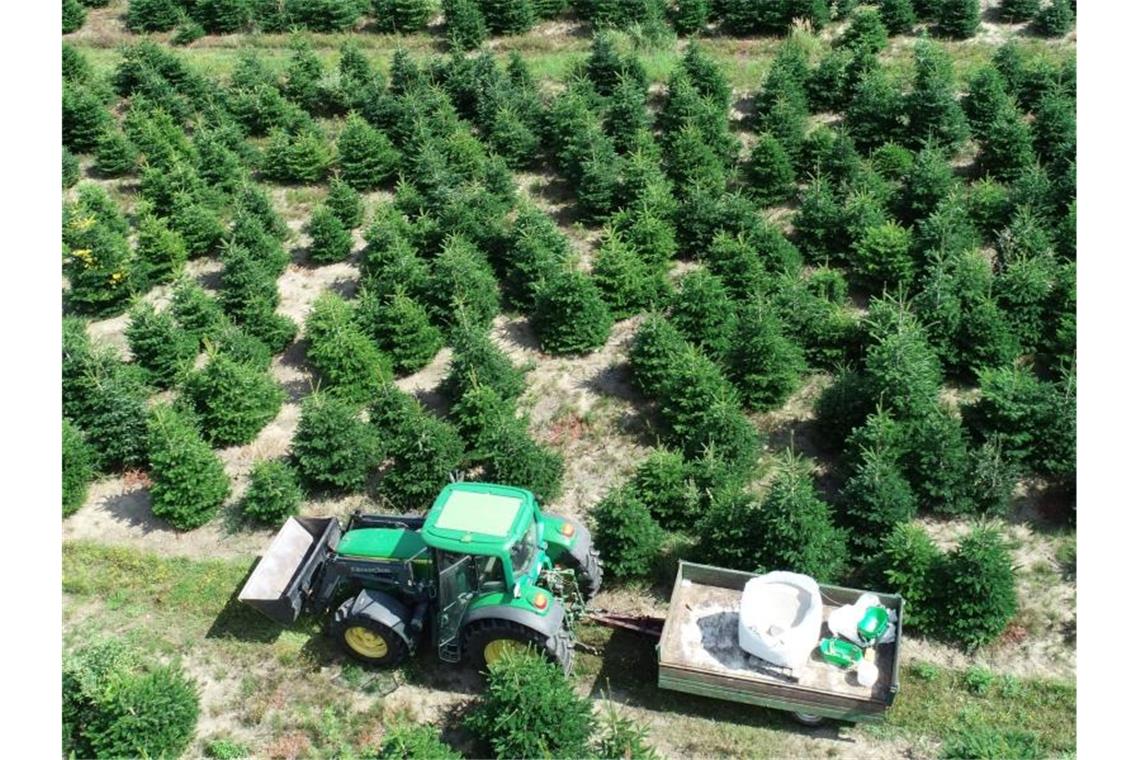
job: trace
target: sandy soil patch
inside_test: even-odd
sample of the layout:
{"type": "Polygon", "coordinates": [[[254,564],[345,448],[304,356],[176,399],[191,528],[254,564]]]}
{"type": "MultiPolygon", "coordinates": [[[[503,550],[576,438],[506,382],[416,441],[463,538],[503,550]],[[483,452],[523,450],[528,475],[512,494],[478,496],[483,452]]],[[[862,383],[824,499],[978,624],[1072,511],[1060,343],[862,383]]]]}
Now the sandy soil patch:
{"type": "Polygon", "coordinates": [[[648,453],[653,441],[643,407],[637,403],[640,397],[631,387],[627,354],[641,318],[633,318],[616,323],[605,345],[594,353],[573,357],[543,355],[527,319],[499,317],[495,323],[492,337],[516,364],[532,366],[520,406],[529,415],[531,432],[539,441],[555,448],[565,459],[562,495],[547,506],[552,510],[581,518],[648,453]]]}

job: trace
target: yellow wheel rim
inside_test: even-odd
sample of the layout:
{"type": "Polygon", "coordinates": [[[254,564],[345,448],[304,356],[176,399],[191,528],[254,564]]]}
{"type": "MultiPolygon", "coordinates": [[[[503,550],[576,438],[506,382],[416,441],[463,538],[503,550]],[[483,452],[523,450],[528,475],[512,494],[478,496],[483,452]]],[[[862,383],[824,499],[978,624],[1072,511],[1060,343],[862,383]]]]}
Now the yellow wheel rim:
{"type": "Polygon", "coordinates": [[[359,655],[372,659],[379,659],[385,657],[388,652],[388,646],[384,638],[365,627],[359,626],[349,627],[345,632],[344,638],[349,647],[359,655]]]}
{"type": "Polygon", "coordinates": [[[501,639],[494,640],[485,645],[483,652],[485,662],[490,665],[496,662],[508,651],[520,652],[526,649],[526,644],[512,639],[501,639]]]}

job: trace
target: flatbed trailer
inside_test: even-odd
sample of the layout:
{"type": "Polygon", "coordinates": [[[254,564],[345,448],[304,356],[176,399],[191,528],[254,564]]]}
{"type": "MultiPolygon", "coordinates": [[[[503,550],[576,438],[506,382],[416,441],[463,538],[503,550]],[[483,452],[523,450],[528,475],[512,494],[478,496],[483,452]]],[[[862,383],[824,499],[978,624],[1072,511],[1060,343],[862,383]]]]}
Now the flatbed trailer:
{"type": "MultiPolygon", "coordinates": [[[[665,689],[792,712],[802,722],[813,726],[828,718],[854,722],[882,720],[899,689],[899,656],[903,633],[903,597],[875,592],[885,606],[897,614],[895,640],[866,649],[865,657],[878,667],[878,680],[866,687],[857,684],[854,668],[845,671],[823,662],[817,646],[807,664],[794,672],[768,664],[741,649],[737,640],[740,600],[744,585],[757,574],[681,561],[679,567],[665,620],[603,613],[589,615],[597,623],[659,637],[657,684],[665,689]]],[[[855,602],[864,591],[819,583],[825,613],[819,637],[831,636],[825,621],[834,609],[855,602]]]]}

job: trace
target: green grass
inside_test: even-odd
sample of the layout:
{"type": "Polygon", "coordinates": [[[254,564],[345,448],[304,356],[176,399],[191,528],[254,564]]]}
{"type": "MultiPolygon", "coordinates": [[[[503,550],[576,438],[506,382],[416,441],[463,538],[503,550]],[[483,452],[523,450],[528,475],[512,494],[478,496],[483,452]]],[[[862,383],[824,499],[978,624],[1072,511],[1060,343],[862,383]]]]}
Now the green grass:
{"type": "Polygon", "coordinates": [[[882,725],[868,726],[862,729],[874,735],[920,737],[945,740],[967,730],[1003,733],[1026,732],[1033,734],[1049,756],[1075,752],[1076,740],[1076,688],[1074,683],[1042,679],[995,678],[982,687],[985,677],[979,678],[979,670],[961,671],[935,667],[925,663],[913,663],[903,668],[899,695],[882,725]]]}

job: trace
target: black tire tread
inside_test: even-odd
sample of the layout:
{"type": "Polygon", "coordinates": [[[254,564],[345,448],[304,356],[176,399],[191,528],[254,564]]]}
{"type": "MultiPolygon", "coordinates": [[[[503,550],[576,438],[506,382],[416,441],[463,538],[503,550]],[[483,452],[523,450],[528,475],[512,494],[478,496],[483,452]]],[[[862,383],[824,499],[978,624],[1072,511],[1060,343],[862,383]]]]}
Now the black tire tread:
{"type": "Polygon", "coordinates": [[[404,640],[389,627],[365,615],[351,614],[356,597],[350,597],[337,608],[329,625],[329,633],[345,653],[358,661],[380,667],[395,667],[404,661],[410,653],[404,640]],[[389,655],[380,661],[364,657],[352,649],[344,640],[344,630],[353,625],[361,625],[386,632],[385,638],[388,644],[389,655]]]}

